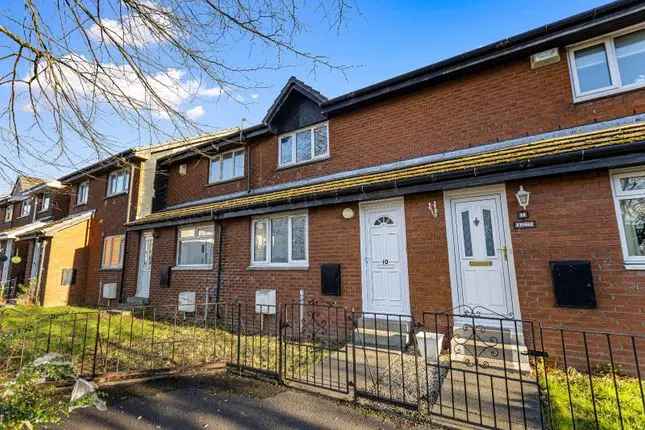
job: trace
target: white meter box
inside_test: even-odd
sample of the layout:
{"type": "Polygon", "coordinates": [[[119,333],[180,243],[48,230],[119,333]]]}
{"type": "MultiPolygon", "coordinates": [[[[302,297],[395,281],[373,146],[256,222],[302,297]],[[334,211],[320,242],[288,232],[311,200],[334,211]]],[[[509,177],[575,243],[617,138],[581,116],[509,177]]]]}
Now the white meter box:
{"type": "Polygon", "coordinates": [[[276,314],[276,289],[260,289],[256,291],[256,313],[265,314],[276,314]]]}
{"type": "Polygon", "coordinates": [[[115,283],[105,283],[102,288],[103,298],[108,299],[116,299],[117,297],[117,284],[115,283]]]}
{"type": "Polygon", "coordinates": [[[178,298],[178,312],[195,312],[195,308],[196,294],[195,292],[180,292],[178,298]]]}

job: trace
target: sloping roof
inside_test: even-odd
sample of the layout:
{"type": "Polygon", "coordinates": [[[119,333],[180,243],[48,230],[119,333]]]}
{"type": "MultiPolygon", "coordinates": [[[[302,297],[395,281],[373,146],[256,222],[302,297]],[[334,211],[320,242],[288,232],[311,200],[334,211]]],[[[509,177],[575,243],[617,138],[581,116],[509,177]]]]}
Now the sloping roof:
{"type": "Polygon", "coordinates": [[[23,239],[39,235],[50,236],[59,231],[75,225],[92,217],[95,211],[93,209],[69,215],[60,219],[48,222],[42,223],[26,231],[16,234],[19,238],[23,239]]]}
{"type": "Polygon", "coordinates": [[[37,221],[32,223],[0,232],[0,239],[12,239],[32,232],[45,225],[46,223],[41,221],[37,221]]]}
{"type": "Polygon", "coordinates": [[[133,147],[91,164],[62,176],[58,181],[65,182],[75,181],[78,178],[127,161],[132,158],[143,159],[147,159],[149,153],[157,153],[165,151],[170,151],[178,147],[186,146],[187,150],[198,145],[228,136],[239,131],[239,129],[234,127],[200,135],[195,137],[183,139],[176,139],[161,143],[147,146],[133,147]]]}
{"type": "Polygon", "coordinates": [[[516,58],[554,47],[560,47],[642,22],[645,17],[645,3],[641,0],[620,0],[553,22],[487,45],[370,85],[333,98],[323,103],[323,112],[330,114],[362,104],[371,102],[384,97],[411,91],[421,86],[447,79],[464,72],[473,71],[485,65],[495,64],[503,59],[516,58]]]}
{"type": "Polygon", "coordinates": [[[46,180],[38,177],[29,176],[25,175],[19,175],[16,180],[16,181],[12,190],[12,196],[23,192],[31,188],[42,184],[47,182],[46,180]]]}
{"type": "Polygon", "coordinates": [[[545,139],[473,155],[463,156],[414,166],[330,181],[318,184],[296,187],[278,191],[240,197],[228,200],[155,212],[129,224],[132,225],[145,224],[206,214],[231,211],[265,205],[273,205],[295,199],[308,198],[328,194],[355,191],[360,192],[368,187],[413,180],[424,180],[431,181],[439,174],[457,172],[480,172],[488,167],[497,166],[518,162],[529,162],[550,156],[613,146],[617,146],[645,141],[645,122],[641,122],[590,132],[580,133],[562,137],[545,139]]]}

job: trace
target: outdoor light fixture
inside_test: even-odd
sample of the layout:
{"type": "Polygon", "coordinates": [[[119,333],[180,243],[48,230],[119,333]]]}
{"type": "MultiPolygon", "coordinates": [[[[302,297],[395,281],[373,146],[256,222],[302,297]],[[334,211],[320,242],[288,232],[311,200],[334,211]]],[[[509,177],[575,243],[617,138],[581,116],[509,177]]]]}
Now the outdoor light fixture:
{"type": "Polygon", "coordinates": [[[523,186],[520,186],[519,190],[515,193],[518,203],[522,208],[525,211],[529,203],[530,193],[523,188],[523,186]]]}
{"type": "Polygon", "coordinates": [[[344,219],[352,219],[354,216],[354,212],[352,208],[344,208],[342,211],[342,215],[344,219]]]}

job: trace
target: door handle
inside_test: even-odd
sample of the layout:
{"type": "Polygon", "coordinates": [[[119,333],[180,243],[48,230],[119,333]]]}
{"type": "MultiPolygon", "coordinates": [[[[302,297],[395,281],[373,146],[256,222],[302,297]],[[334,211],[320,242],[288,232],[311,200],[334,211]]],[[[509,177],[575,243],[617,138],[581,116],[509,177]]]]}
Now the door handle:
{"type": "Polygon", "coordinates": [[[508,250],[506,245],[505,245],[500,248],[498,248],[499,252],[500,250],[505,260],[507,260],[508,254],[508,250]]]}

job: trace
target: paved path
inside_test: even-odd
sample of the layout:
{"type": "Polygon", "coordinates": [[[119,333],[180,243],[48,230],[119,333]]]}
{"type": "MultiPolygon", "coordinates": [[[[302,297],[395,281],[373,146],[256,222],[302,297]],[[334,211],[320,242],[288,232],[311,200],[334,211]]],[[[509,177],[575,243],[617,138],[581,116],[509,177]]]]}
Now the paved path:
{"type": "Polygon", "coordinates": [[[219,374],[220,375],[178,377],[104,389],[108,396],[108,412],[101,412],[91,408],[75,411],[62,428],[71,430],[96,429],[180,429],[184,430],[211,429],[388,429],[417,427],[431,429],[430,425],[417,423],[334,400],[256,380],[219,374]]]}

